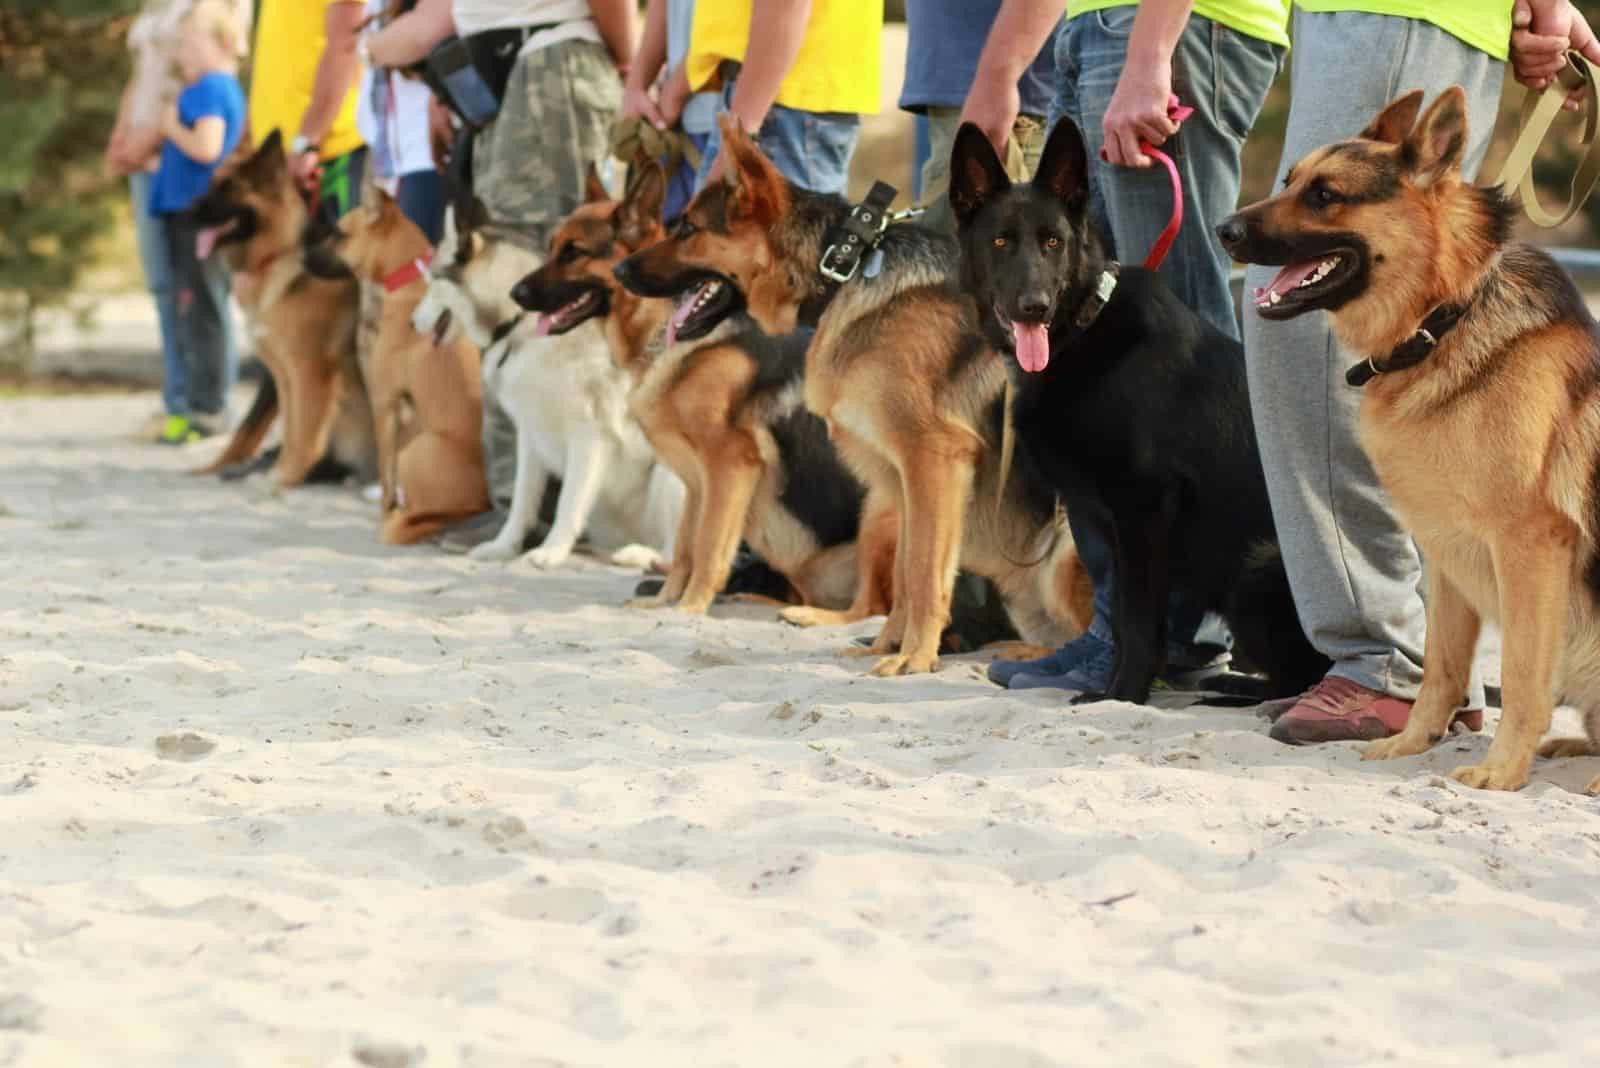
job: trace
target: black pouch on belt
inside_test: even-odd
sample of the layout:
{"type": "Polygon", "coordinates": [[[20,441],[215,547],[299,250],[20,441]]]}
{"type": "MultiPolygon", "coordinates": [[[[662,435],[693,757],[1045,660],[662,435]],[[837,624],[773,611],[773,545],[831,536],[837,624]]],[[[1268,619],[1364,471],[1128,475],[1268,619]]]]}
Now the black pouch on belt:
{"type": "Polygon", "coordinates": [[[440,99],[464,122],[476,129],[485,125],[497,115],[511,73],[524,43],[534,34],[548,28],[549,24],[484,31],[466,38],[452,37],[436,46],[424,60],[424,80],[440,99]]]}

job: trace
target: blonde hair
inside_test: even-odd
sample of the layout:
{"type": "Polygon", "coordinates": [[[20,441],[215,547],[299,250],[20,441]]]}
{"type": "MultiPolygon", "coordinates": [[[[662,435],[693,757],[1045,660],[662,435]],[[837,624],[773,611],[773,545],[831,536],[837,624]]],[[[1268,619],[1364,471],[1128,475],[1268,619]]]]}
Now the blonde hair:
{"type": "Polygon", "coordinates": [[[213,41],[232,55],[243,56],[246,50],[246,29],[240,23],[234,5],[226,0],[197,0],[184,17],[183,21],[186,26],[195,26],[211,36],[213,41]]]}

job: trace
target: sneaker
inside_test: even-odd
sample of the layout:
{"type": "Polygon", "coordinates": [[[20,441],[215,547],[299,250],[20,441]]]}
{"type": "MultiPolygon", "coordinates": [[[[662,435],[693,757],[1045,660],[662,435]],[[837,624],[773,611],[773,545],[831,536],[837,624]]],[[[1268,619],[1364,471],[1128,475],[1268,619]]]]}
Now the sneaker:
{"type": "Polygon", "coordinates": [[[230,422],[228,414],[225,410],[215,413],[191,412],[188,418],[191,426],[201,432],[202,438],[226,433],[230,428],[230,422]]]}
{"type": "MultiPolygon", "coordinates": [[[[1331,741],[1376,740],[1397,735],[1407,723],[1413,702],[1370,689],[1345,678],[1329,675],[1304,694],[1272,724],[1268,734],[1275,740],[1292,745],[1314,744],[1331,741]]],[[[1470,731],[1482,730],[1483,709],[1459,711],[1454,719],[1470,731]]]]}
{"type": "Polygon", "coordinates": [[[153,445],[161,440],[165,432],[168,416],[164,409],[157,409],[144,420],[132,434],[132,440],[153,445]]]}
{"type": "Polygon", "coordinates": [[[158,440],[158,444],[170,446],[185,445],[208,436],[200,427],[191,421],[189,417],[180,415],[171,415],[166,418],[162,434],[158,440]]]}
{"type": "Polygon", "coordinates": [[[1011,678],[1008,688],[1017,690],[1047,688],[1063,689],[1079,693],[1103,693],[1109,688],[1116,664],[1116,647],[1111,643],[1090,635],[1085,635],[1072,644],[1077,644],[1087,638],[1092,640],[1084,645],[1082,658],[1069,668],[1056,674],[1021,673],[1011,678]]]}
{"type": "Polygon", "coordinates": [[[1008,687],[1014,678],[1024,674],[1037,677],[1056,677],[1074,669],[1095,656],[1101,646],[1109,646],[1106,642],[1089,632],[1085,632],[1046,657],[1024,661],[995,660],[988,666],[987,675],[990,681],[1002,687],[1008,687]]]}

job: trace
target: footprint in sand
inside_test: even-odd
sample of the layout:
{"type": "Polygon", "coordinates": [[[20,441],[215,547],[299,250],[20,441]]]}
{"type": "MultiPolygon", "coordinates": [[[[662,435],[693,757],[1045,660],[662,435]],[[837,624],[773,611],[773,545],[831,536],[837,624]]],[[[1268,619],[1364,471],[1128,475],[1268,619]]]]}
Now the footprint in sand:
{"type": "Polygon", "coordinates": [[[159,736],[155,742],[156,751],[161,758],[170,760],[189,761],[200,759],[211,753],[216,748],[217,742],[192,731],[185,731],[159,736]]]}
{"type": "Polygon", "coordinates": [[[387,1043],[371,1041],[363,1041],[356,1044],[352,1050],[351,1056],[359,1064],[372,1068],[415,1068],[423,1063],[426,1058],[425,1050],[420,1046],[406,1047],[396,1043],[387,1043]]]}

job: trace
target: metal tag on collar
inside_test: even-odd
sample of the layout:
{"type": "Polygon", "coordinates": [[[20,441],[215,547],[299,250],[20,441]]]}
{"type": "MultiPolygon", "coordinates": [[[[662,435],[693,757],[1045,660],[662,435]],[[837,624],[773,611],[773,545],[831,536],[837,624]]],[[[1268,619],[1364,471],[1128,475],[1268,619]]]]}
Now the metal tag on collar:
{"type": "Polygon", "coordinates": [[[1109,270],[1104,270],[1101,275],[1096,288],[1096,297],[1102,305],[1108,303],[1115,290],[1118,280],[1117,274],[1109,270]]]}

